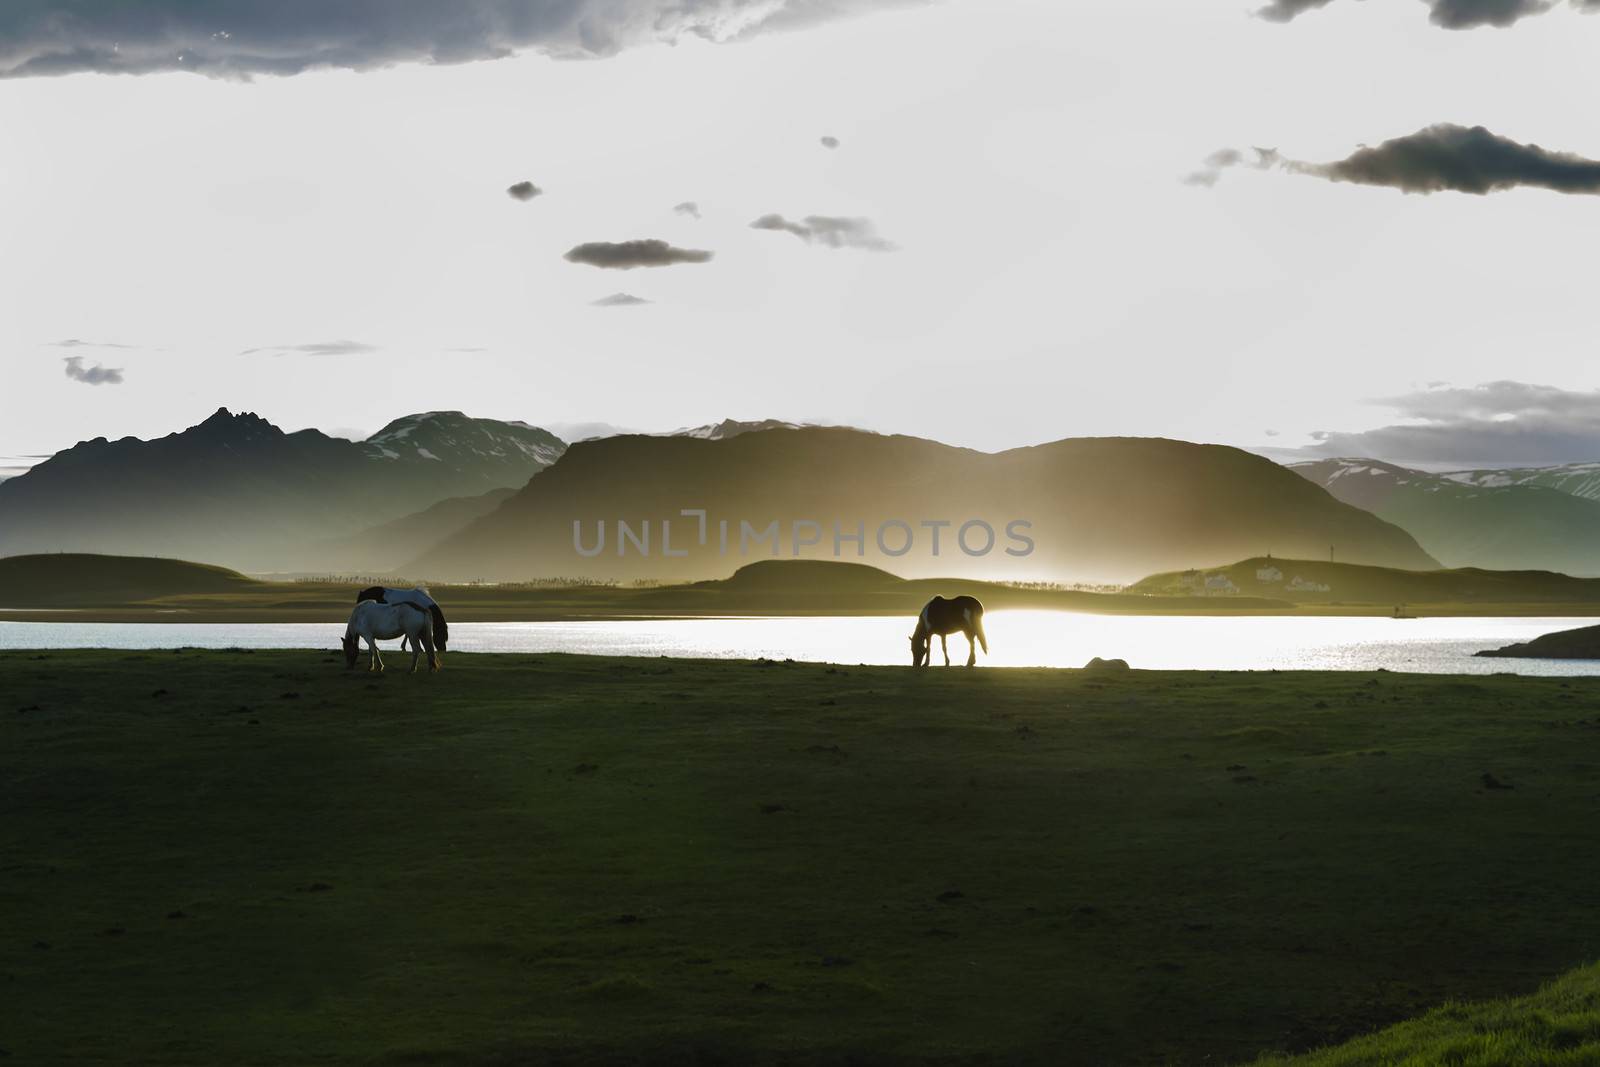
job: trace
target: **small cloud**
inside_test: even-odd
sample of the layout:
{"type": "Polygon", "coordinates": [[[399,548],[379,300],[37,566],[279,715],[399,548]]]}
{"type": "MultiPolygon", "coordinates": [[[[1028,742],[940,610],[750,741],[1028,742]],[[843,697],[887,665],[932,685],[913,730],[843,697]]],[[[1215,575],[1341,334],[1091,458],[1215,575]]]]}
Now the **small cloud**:
{"type": "Polygon", "coordinates": [[[83,356],[70,356],[63,359],[65,366],[64,374],[72,380],[95,386],[106,384],[118,385],[124,383],[123,368],[109,368],[101,365],[85,366],[83,356]]]}
{"type": "Polygon", "coordinates": [[[1252,156],[1247,158],[1244,152],[1231,148],[1222,148],[1206,157],[1199,169],[1185,176],[1182,180],[1187,185],[1209,188],[1215,186],[1226,169],[1243,166],[1259,170],[1269,169],[1278,164],[1281,158],[1275,149],[1254,148],[1252,156]]]}
{"type": "Polygon", "coordinates": [[[516,200],[526,202],[542,194],[543,190],[530,181],[523,180],[510,186],[506,189],[507,195],[516,200]]]}
{"type": "Polygon", "coordinates": [[[1267,429],[1263,431],[1266,436],[1270,438],[1274,438],[1280,436],[1280,431],[1272,429],[1267,429]]]}
{"type": "Polygon", "coordinates": [[[489,349],[482,347],[456,347],[447,349],[446,353],[457,354],[475,354],[488,352],[489,349]]]}
{"type": "Polygon", "coordinates": [[[852,248],[884,252],[896,250],[897,246],[878,235],[873,222],[864,218],[833,217],[814,215],[799,221],[792,221],[776,213],[762,216],[751,223],[750,228],[791,233],[809,243],[816,242],[832,248],[852,248]]]}
{"type": "Polygon", "coordinates": [[[630,307],[650,304],[653,301],[622,292],[618,292],[591,302],[594,307],[630,307]]]}
{"type": "Polygon", "coordinates": [[[1541,188],[1568,194],[1600,195],[1600,160],[1516,142],[1478,126],[1470,128],[1452,124],[1439,124],[1371,146],[1362,146],[1345,159],[1324,163],[1294,160],[1268,149],[1255,149],[1255,159],[1249,160],[1236,150],[1224,149],[1207,158],[1202,168],[1183,179],[1191,185],[1213,186],[1225,169],[1246,164],[1255,169],[1276,169],[1331,181],[1386,187],[1420,195],[1449,190],[1478,196],[1519,187],[1541,188]]]}
{"type": "Polygon", "coordinates": [[[1280,23],[1286,23],[1309,11],[1326,6],[1332,0],[1272,0],[1274,1],[1256,11],[1256,15],[1263,20],[1280,23]]]}
{"type": "Polygon", "coordinates": [[[131,350],[137,346],[108,342],[95,342],[72,338],[48,343],[47,347],[54,347],[67,349],[92,348],[131,350]]]}
{"type": "Polygon", "coordinates": [[[701,219],[701,213],[697,202],[691,201],[685,201],[674,206],[673,211],[680,215],[690,216],[695,219],[701,219]]]}
{"type": "Polygon", "coordinates": [[[577,245],[563,256],[569,262],[585,264],[601,268],[626,270],[641,267],[661,267],[684,263],[706,263],[714,257],[712,251],[678,248],[658,239],[644,239],[620,242],[593,242],[577,245]]]}
{"type": "Polygon", "coordinates": [[[293,345],[266,346],[244,350],[239,355],[248,355],[265,353],[275,356],[290,354],[301,354],[315,356],[331,356],[369,353],[378,351],[376,346],[346,339],[293,345]]]}
{"type": "Polygon", "coordinates": [[[820,138],[820,144],[824,147],[831,150],[836,149],[840,146],[840,140],[836,137],[829,135],[825,135],[820,138]]]}

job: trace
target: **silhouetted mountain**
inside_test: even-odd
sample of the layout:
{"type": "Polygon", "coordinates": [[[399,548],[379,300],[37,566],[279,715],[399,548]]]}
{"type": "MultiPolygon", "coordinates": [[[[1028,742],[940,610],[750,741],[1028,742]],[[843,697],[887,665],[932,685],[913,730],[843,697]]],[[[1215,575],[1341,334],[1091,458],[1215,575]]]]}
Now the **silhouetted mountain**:
{"type": "MultiPolygon", "coordinates": [[[[316,544],[427,508],[441,499],[520,485],[559,456],[566,446],[550,433],[523,424],[471,419],[458,412],[436,412],[397,419],[365,442],[352,442],[309,430],[288,434],[256,415],[219,410],[199,425],[157,440],[95,438],[64,451],[0,485],[0,554],[47,551],[73,551],[180,556],[252,570],[317,569],[316,544]]],[[[427,542],[419,537],[408,548],[416,552],[427,542]]]]}
{"type": "Polygon", "coordinates": [[[1600,574],[1600,499],[1588,499],[1553,487],[1558,480],[1574,488],[1586,487],[1583,478],[1573,468],[1554,468],[1567,471],[1566,477],[1551,476],[1551,483],[1538,480],[1545,472],[1487,471],[1464,474],[1433,474],[1366,459],[1332,459],[1292,465],[1291,469],[1324,488],[1340,500],[1377,515],[1408,530],[1428,552],[1449,567],[1479,567],[1510,570],[1545,569],[1580,575],[1600,574]]]}
{"type": "MultiPolygon", "coordinates": [[[[888,567],[906,576],[948,575],[1010,579],[1131,579],[1166,567],[1233,560],[1262,551],[1323,556],[1336,544],[1339,558],[1406,567],[1438,566],[1407,533],[1345,503],[1275,463],[1236,449],[1157,439],[1074,439],[992,455],[913,438],[834,428],[756,430],[720,440],[632,436],[581,442],[497,509],[407,566],[406,571],[432,578],[522,578],[557,575],[611,578],[704,578],[727,573],[729,565],[773,555],[832,558],[834,523],[847,535],[865,531],[865,551],[845,541],[839,558],[888,567]],[[995,532],[995,546],[985,555],[968,555],[957,544],[958,528],[970,520],[985,520],[995,532]],[[631,541],[620,556],[618,520],[626,520],[636,538],[648,521],[650,553],[644,557],[631,541]],[[822,544],[794,552],[794,522],[815,521],[822,544]],[[1005,554],[1025,547],[1005,529],[1014,520],[1028,520],[1035,551],[1024,558],[1005,554]],[[743,522],[757,535],[775,521],[781,545],[742,542],[743,522]],[[592,549],[602,520],[608,533],[603,552],[586,558],[574,546],[575,523],[586,549],[592,549]],[[910,532],[916,543],[905,555],[889,555],[876,542],[881,527],[894,553],[910,532]],[[698,518],[681,516],[682,509],[706,509],[707,537],[700,543],[698,518]],[[938,557],[930,552],[934,521],[945,521],[938,557]],[[686,556],[665,556],[662,521],[671,521],[671,549],[686,556]],[[722,521],[729,523],[728,554],[720,554],[722,521]],[[882,525],[895,519],[909,529],[882,525]]],[[[969,529],[968,548],[981,549],[987,539],[981,527],[969,529]]]]}

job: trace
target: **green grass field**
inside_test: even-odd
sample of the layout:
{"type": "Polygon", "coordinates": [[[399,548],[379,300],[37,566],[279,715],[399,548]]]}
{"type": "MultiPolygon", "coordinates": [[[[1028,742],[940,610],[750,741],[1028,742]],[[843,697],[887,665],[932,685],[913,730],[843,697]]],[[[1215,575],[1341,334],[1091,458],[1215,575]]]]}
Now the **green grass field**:
{"type": "MultiPolygon", "coordinates": [[[[86,652],[0,653],[0,1045],[15,1063],[269,1064],[760,1063],[1234,1063],[1356,1039],[1449,1002],[1521,995],[1600,956],[1594,844],[1600,805],[1600,679],[897,669],[770,663],[451,654],[438,676],[350,671],[320,652],[86,652]]],[[[1402,1062],[1381,1058],[1315,1059],[1318,1064],[1402,1062]]],[[[1582,1048],[1558,1025],[1553,1048],[1582,1048]]]]}

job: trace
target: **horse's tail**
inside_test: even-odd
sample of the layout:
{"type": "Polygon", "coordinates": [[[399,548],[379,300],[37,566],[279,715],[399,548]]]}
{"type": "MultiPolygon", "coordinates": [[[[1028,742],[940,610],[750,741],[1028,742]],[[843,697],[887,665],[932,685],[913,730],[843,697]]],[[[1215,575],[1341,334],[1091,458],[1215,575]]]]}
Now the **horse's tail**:
{"type": "Polygon", "coordinates": [[[448,624],[440,607],[436,603],[429,605],[433,623],[433,636],[436,647],[440,652],[445,652],[448,639],[448,624]]]}
{"type": "Polygon", "coordinates": [[[985,633],[983,627],[983,616],[981,608],[976,613],[973,621],[976,635],[985,655],[989,655],[989,650],[985,633]]]}

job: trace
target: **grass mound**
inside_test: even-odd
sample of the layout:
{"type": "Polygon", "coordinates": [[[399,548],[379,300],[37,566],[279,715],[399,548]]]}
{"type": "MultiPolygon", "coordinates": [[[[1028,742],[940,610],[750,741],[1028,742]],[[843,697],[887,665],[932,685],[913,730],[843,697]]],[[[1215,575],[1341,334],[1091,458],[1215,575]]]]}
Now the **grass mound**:
{"type": "Polygon", "coordinates": [[[1428,1064],[1455,1067],[1589,1067],[1600,1062],[1600,964],[1573,971],[1529,996],[1475,1003],[1447,1004],[1421,1017],[1346,1044],[1295,1057],[1270,1057],[1258,1060],[1258,1067],[1423,1067],[1428,1064]]]}
{"type": "Polygon", "coordinates": [[[261,584],[228,568],[174,559],[75,553],[25,555],[0,558],[0,606],[11,608],[42,607],[46,608],[115,605],[172,596],[218,594],[249,591],[261,584]]]}

